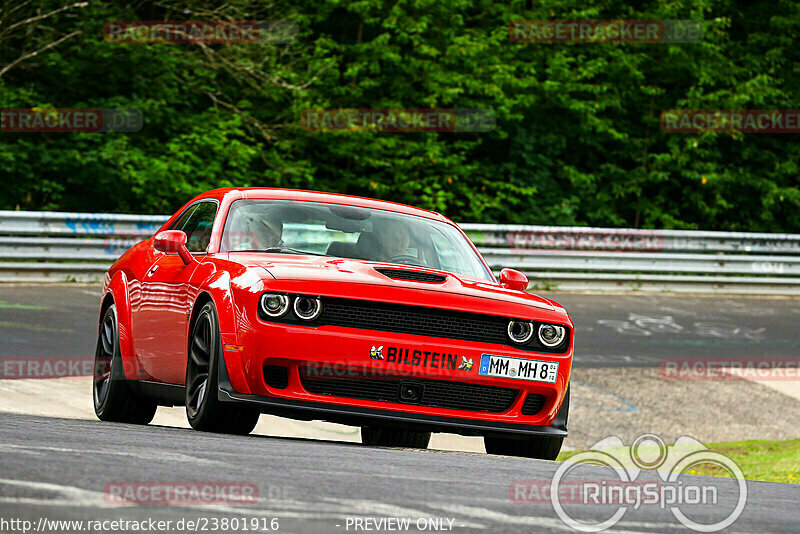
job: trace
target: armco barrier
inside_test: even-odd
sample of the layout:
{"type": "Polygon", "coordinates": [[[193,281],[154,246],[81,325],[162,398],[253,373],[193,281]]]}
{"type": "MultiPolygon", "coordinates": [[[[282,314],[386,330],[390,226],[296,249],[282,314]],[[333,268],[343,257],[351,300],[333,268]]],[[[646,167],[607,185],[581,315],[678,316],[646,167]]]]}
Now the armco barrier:
{"type": "MultiPolygon", "coordinates": [[[[510,267],[525,271],[535,289],[672,291],[712,293],[800,295],[800,235],[719,232],[472,224],[463,224],[462,228],[468,233],[494,270],[510,267]]],[[[136,242],[153,234],[168,217],[162,216],[0,211],[0,282],[97,281],[116,258],[136,242]]]]}

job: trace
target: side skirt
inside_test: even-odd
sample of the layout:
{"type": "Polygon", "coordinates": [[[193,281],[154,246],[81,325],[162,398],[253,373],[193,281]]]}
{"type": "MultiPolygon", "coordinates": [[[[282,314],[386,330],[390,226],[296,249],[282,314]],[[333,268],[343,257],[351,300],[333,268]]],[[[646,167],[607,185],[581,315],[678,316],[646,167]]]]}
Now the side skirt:
{"type": "Polygon", "coordinates": [[[180,406],[185,404],[185,385],[170,384],[150,381],[134,380],[128,380],[129,384],[133,391],[142,396],[150,398],[156,401],[161,406],[180,406]]]}

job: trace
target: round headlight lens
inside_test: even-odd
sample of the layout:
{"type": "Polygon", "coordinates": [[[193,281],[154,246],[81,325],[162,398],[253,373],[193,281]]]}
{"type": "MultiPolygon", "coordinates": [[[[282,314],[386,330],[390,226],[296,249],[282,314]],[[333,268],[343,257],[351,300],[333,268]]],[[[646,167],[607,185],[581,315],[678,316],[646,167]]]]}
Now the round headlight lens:
{"type": "Polygon", "coordinates": [[[306,320],[312,320],[316,318],[320,315],[322,308],[321,302],[319,298],[309,297],[296,297],[294,304],[294,313],[300,318],[306,320]]]}
{"type": "Polygon", "coordinates": [[[261,307],[263,312],[268,316],[277,318],[282,316],[289,310],[289,299],[286,295],[278,294],[264,294],[261,298],[261,307]]]}
{"type": "Polygon", "coordinates": [[[507,330],[509,338],[516,343],[523,344],[528,342],[532,337],[534,330],[532,323],[525,321],[519,321],[511,320],[508,324],[507,330]]]}
{"type": "Polygon", "coordinates": [[[566,332],[565,328],[561,326],[546,324],[541,324],[539,328],[538,334],[540,342],[547,347],[553,347],[559,345],[564,340],[566,332]]]}

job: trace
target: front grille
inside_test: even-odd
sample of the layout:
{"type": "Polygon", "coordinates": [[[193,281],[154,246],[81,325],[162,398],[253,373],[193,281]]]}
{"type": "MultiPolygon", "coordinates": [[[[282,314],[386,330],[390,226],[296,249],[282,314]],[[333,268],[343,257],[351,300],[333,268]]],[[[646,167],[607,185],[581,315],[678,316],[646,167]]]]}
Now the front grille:
{"type": "Polygon", "coordinates": [[[440,310],[413,306],[395,305],[343,299],[329,298],[324,300],[323,311],[319,319],[321,323],[337,326],[448,338],[489,343],[508,344],[506,329],[508,321],[503,318],[470,313],[440,310]]]}
{"type": "Polygon", "coordinates": [[[376,271],[390,278],[413,281],[417,281],[437,283],[443,283],[446,279],[446,277],[442,275],[431,273],[422,272],[397,269],[377,268],[376,271]]]}
{"type": "Polygon", "coordinates": [[[544,405],[546,400],[543,395],[535,394],[531,393],[527,395],[525,400],[521,409],[521,413],[524,415],[535,415],[540,412],[544,405]]]}
{"type": "Polygon", "coordinates": [[[520,390],[510,388],[480,385],[443,380],[413,378],[407,379],[391,375],[363,378],[356,377],[322,376],[318,369],[301,366],[300,371],[301,384],[309,393],[382,402],[403,403],[459,410],[495,413],[502,413],[511,407],[520,390]],[[400,385],[415,384],[422,388],[421,397],[413,402],[406,402],[400,398],[400,385]]]}
{"type": "MultiPolygon", "coordinates": [[[[507,345],[521,350],[548,353],[564,354],[569,346],[571,331],[567,328],[566,338],[558,347],[546,347],[538,342],[538,338],[535,334],[528,343],[520,345],[512,342],[507,335],[508,318],[471,312],[466,312],[411,305],[404,305],[364,300],[328,297],[322,296],[322,312],[316,319],[309,321],[299,320],[292,311],[279,318],[265,316],[260,306],[258,312],[260,320],[267,322],[287,323],[313,327],[327,325],[358,329],[399,333],[507,345]]],[[[541,323],[533,322],[535,330],[541,323]]],[[[297,295],[289,295],[293,300],[297,295]]]]}

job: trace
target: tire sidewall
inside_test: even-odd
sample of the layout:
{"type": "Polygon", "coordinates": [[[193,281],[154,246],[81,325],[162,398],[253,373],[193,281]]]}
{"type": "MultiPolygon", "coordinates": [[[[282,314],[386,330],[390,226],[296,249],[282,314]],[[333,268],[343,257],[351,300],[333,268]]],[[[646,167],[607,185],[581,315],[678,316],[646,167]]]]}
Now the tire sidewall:
{"type": "Polygon", "coordinates": [[[187,418],[192,427],[204,425],[211,419],[218,403],[216,396],[218,387],[218,364],[221,345],[219,326],[215,309],[212,302],[208,302],[203,306],[193,322],[187,347],[187,365],[185,379],[185,394],[184,399],[186,408],[187,418]],[[190,414],[188,408],[189,384],[189,368],[191,364],[189,352],[194,338],[194,331],[199,321],[206,314],[210,316],[212,326],[211,331],[211,343],[209,349],[209,366],[208,381],[203,399],[193,418],[190,414]]]}
{"type": "Polygon", "coordinates": [[[93,403],[96,415],[101,419],[106,415],[106,411],[111,409],[114,397],[117,393],[118,388],[122,386],[119,380],[115,380],[115,374],[121,364],[119,335],[118,318],[115,304],[111,304],[104,313],[98,328],[98,333],[95,357],[95,365],[93,368],[93,403]],[[101,338],[103,325],[104,325],[109,314],[113,316],[113,334],[114,348],[109,371],[109,382],[107,391],[103,400],[98,404],[96,396],[94,383],[96,370],[97,360],[101,352],[102,342],[101,338]]]}

